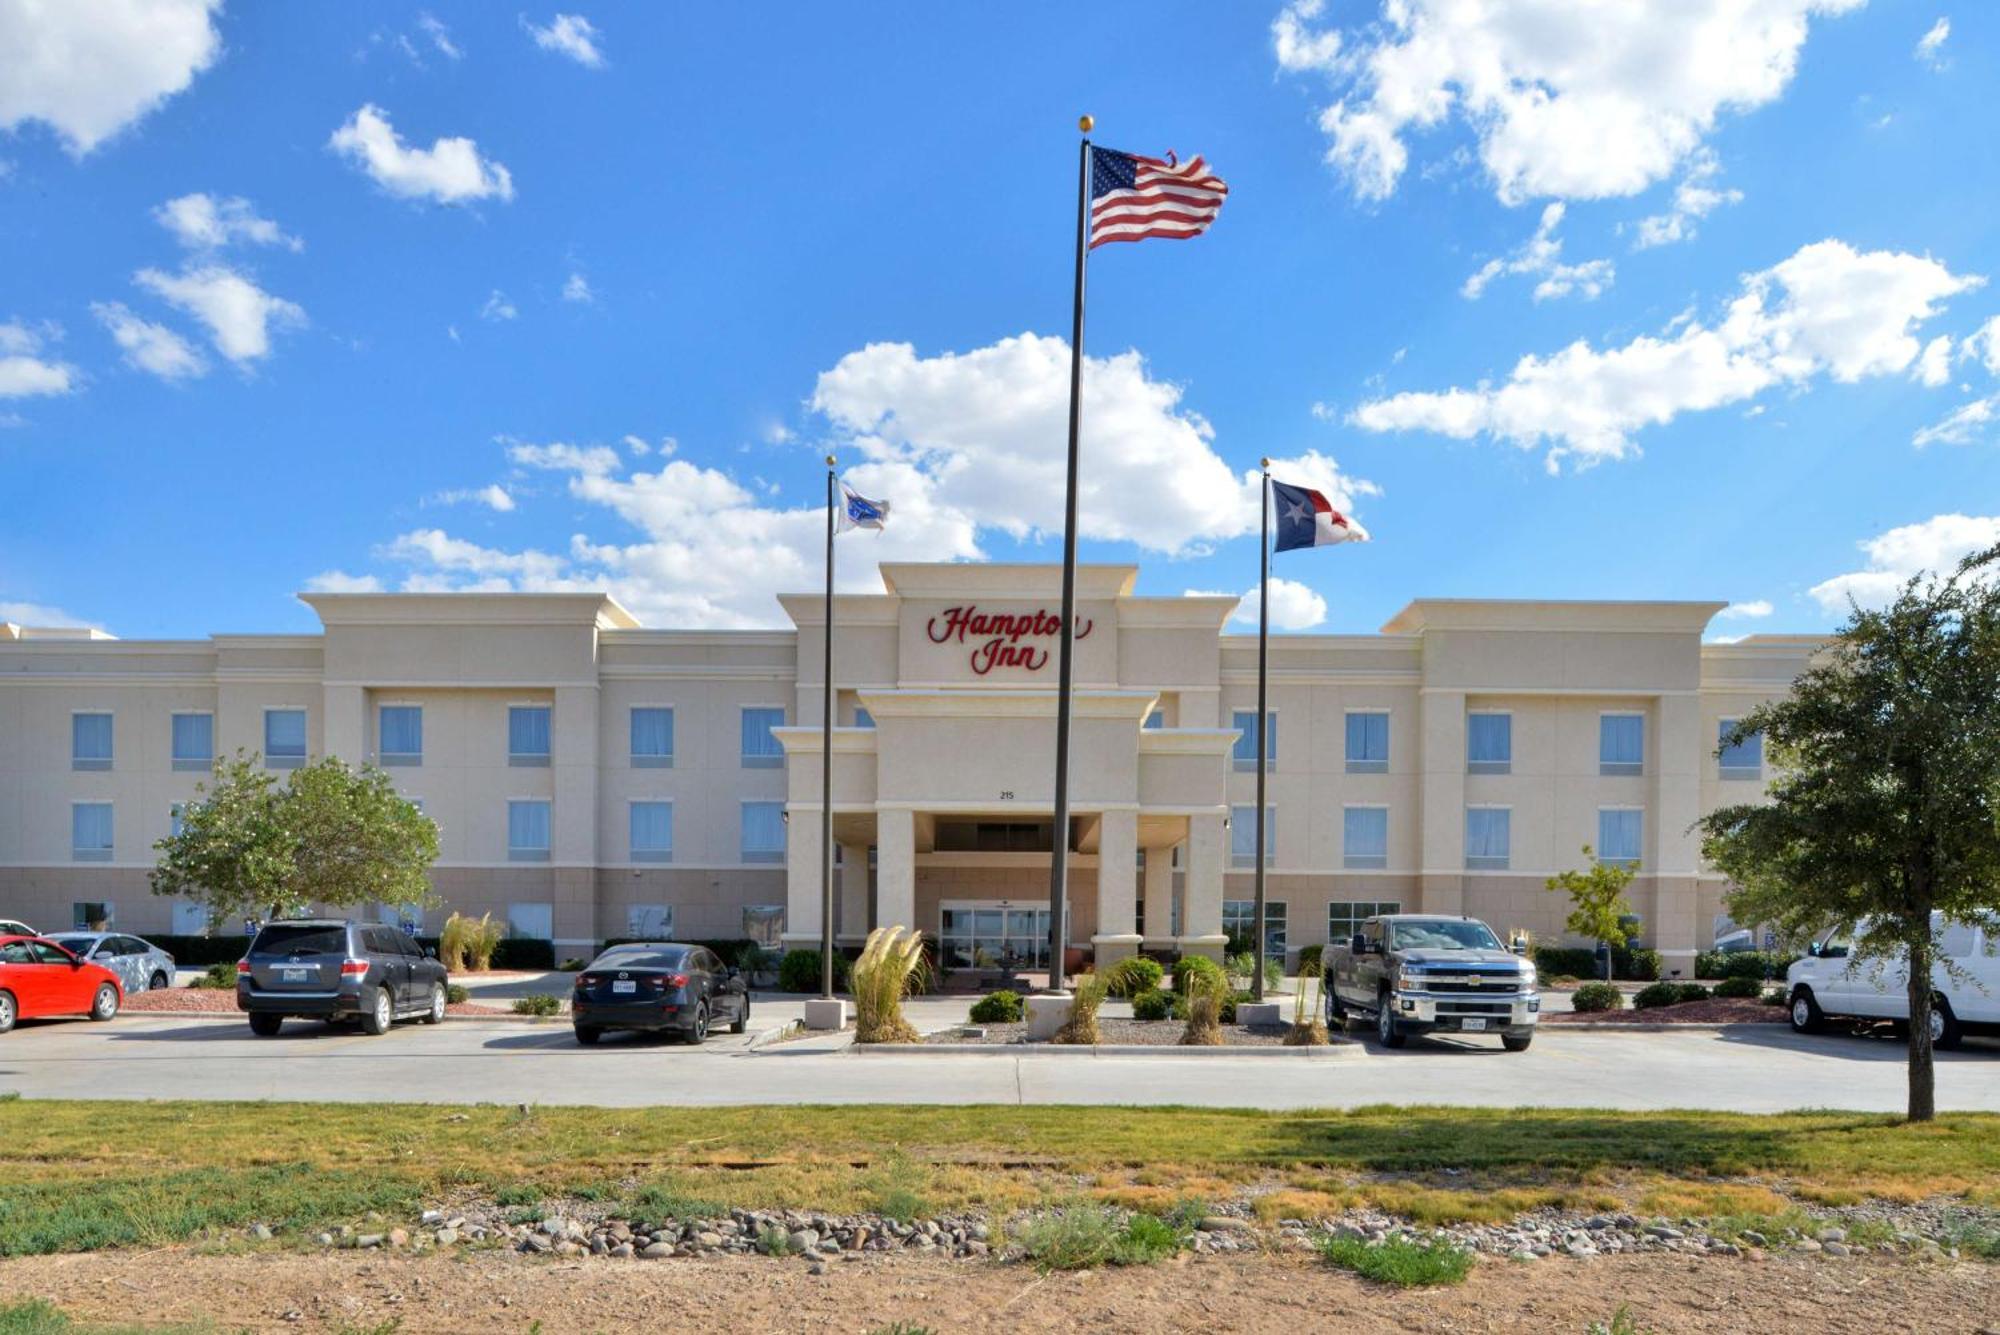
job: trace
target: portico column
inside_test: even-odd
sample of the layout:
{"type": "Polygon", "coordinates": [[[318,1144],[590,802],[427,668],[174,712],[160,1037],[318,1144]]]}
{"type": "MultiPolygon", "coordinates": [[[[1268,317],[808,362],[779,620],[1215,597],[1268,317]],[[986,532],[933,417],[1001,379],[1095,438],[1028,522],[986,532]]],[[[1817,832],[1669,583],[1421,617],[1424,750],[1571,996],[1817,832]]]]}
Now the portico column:
{"type": "Polygon", "coordinates": [[[1098,969],[1137,953],[1141,939],[1136,929],[1137,833],[1137,814],[1136,810],[1107,810],[1100,815],[1097,890],[1097,932],[1092,939],[1098,969]]]}
{"type": "Polygon", "coordinates": [[[868,845],[843,843],[841,847],[841,878],[839,888],[839,915],[837,931],[839,939],[861,941],[869,931],[869,886],[868,845]]]}
{"type": "Polygon", "coordinates": [[[821,894],[821,840],[817,803],[789,808],[785,829],[787,884],[786,926],[782,939],[786,947],[817,951],[821,944],[822,907],[821,894]]]}
{"type": "Polygon", "coordinates": [[[1222,930],[1222,906],[1227,839],[1222,812],[1190,816],[1183,923],[1179,944],[1183,954],[1200,954],[1221,962],[1227,940],[1222,930]]]}
{"type": "Polygon", "coordinates": [[[876,926],[903,926],[915,929],[921,926],[916,922],[914,840],[915,812],[904,808],[886,808],[877,813],[876,926]]]}
{"type": "Polygon", "coordinates": [[[1166,942],[1172,940],[1173,846],[1147,849],[1143,880],[1145,913],[1143,935],[1145,942],[1166,942]]]}

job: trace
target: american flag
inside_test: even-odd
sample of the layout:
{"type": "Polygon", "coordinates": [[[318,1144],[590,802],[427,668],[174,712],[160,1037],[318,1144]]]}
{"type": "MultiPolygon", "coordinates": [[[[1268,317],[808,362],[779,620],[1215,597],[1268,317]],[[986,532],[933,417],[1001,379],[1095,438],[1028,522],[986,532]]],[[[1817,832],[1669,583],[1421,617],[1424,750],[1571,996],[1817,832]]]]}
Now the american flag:
{"type": "Polygon", "coordinates": [[[1091,249],[1108,242],[1136,241],[1152,237],[1187,238],[1201,234],[1213,222],[1229,190],[1225,183],[1213,174],[1199,155],[1182,164],[1170,157],[1160,160],[1091,146],[1091,249]]]}

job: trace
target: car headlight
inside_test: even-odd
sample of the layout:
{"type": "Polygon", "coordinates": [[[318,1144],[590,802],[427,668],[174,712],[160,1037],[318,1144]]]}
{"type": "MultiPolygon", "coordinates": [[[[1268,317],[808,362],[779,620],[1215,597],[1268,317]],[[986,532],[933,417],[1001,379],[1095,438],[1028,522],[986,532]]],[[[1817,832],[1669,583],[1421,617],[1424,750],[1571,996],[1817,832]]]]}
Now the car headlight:
{"type": "Polygon", "coordinates": [[[1405,966],[1398,969],[1395,976],[1395,987],[1399,990],[1421,990],[1425,981],[1425,974],[1420,970],[1415,970],[1405,966]]]}
{"type": "Polygon", "coordinates": [[[1537,982],[1537,967],[1532,963],[1525,963],[1521,975],[1521,982],[1524,989],[1533,989],[1537,982]]]}

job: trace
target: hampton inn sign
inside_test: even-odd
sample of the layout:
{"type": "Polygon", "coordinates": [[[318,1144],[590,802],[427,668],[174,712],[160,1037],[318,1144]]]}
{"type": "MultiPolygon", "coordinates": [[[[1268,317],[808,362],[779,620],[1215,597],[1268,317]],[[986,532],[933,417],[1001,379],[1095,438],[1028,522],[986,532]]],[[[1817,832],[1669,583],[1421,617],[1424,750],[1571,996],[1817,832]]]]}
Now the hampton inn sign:
{"type": "MultiPolygon", "coordinates": [[[[969,665],[975,673],[984,677],[996,668],[1017,667],[1039,672],[1050,660],[1049,649],[1023,640],[1056,638],[1062,623],[1059,615],[1043,607],[1027,613],[981,613],[976,604],[950,607],[927,622],[926,634],[933,644],[970,644],[969,665]]],[[[1088,639],[1094,624],[1088,617],[1076,618],[1075,640],[1088,639]]]]}

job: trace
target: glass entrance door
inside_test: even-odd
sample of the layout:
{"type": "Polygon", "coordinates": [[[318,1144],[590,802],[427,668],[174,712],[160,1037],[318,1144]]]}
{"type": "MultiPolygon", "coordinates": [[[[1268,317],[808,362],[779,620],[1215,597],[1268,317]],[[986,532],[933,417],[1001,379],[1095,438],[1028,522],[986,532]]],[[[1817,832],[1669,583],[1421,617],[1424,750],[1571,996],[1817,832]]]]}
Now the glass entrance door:
{"type": "Polygon", "coordinates": [[[1049,908],[1017,905],[1007,901],[946,901],[941,910],[940,956],[943,967],[950,969],[996,968],[1008,967],[1025,970],[1039,970],[1048,968],[1049,908]]]}

